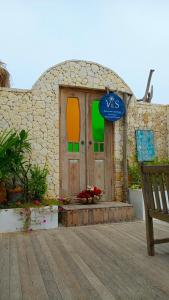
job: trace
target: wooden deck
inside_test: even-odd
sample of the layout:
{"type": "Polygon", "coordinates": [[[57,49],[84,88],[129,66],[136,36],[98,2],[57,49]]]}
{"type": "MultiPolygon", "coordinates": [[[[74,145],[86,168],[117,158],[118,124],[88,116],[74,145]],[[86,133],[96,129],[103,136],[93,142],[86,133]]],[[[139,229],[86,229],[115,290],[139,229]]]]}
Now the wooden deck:
{"type": "MultiPolygon", "coordinates": [[[[130,223],[123,223],[95,225],[91,226],[62,228],[55,230],[42,231],[26,233],[6,234],[0,234],[0,299],[4,300],[35,299],[43,300],[44,299],[65,299],[69,300],[74,299],[101,299],[108,300],[115,299],[130,300],[145,299],[149,300],[154,299],[169,300],[169,244],[160,245],[156,246],[156,257],[147,257],[145,238],[145,227],[143,222],[132,222],[130,223]]],[[[169,228],[167,225],[155,224],[155,230],[156,236],[163,237],[169,235],[169,228]]]]}

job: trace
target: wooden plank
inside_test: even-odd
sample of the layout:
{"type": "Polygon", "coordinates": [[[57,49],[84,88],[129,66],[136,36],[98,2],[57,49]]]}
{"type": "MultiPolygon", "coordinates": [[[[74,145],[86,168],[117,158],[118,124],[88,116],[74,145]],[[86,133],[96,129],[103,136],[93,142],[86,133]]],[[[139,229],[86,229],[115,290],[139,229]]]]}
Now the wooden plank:
{"type": "MultiPolygon", "coordinates": [[[[64,275],[64,273],[62,273],[62,269],[60,261],[58,262],[56,261],[54,256],[52,254],[51,249],[50,251],[49,245],[44,236],[44,234],[37,234],[36,236],[41,246],[41,250],[48,264],[53,277],[56,283],[61,294],[63,299],[68,300],[73,300],[73,296],[71,292],[71,288],[69,288],[69,284],[67,284],[67,281],[64,275]]],[[[65,268],[65,273],[67,269],[68,268],[65,268]]],[[[57,244],[56,246],[56,252],[57,250],[57,244]]],[[[59,255],[58,258],[59,260],[59,255]]]]}
{"type": "Polygon", "coordinates": [[[81,268],[77,262],[74,258],[75,251],[73,250],[74,246],[71,241],[71,243],[70,243],[64,239],[63,240],[63,235],[58,234],[56,238],[56,243],[60,245],[60,249],[64,257],[66,257],[67,264],[68,264],[72,271],[74,275],[81,284],[81,289],[82,293],[79,296],[80,299],[101,299],[97,290],[94,289],[86,273],[83,269],[82,271],[81,268]],[[73,249],[72,247],[73,245],[73,249]]]}
{"type": "Polygon", "coordinates": [[[32,270],[30,270],[29,264],[27,256],[26,249],[24,242],[24,236],[23,234],[19,234],[16,236],[17,242],[17,248],[19,260],[18,259],[19,264],[20,278],[21,282],[22,294],[24,300],[31,300],[35,298],[35,297],[31,275],[32,270]]]}
{"type": "MultiPolygon", "coordinates": [[[[73,249],[70,243],[67,242],[67,238],[66,240],[63,235],[59,235],[59,238],[62,242],[67,250],[68,253],[71,253],[72,258],[76,264],[77,264],[84,276],[88,278],[88,280],[98,294],[97,297],[101,299],[107,299],[107,300],[111,299],[115,299],[115,297],[113,295],[104,285],[98,278],[88,265],[83,261],[85,260],[81,258],[80,255],[76,254],[73,249]]],[[[88,297],[90,297],[89,295],[88,297]]]]}
{"type": "Polygon", "coordinates": [[[162,208],[163,212],[166,213],[168,212],[168,209],[166,200],[165,191],[163,179],[163,174],[160,175],[162,176],[159,176],[160,194],[161,194],[162,204],[163,207],[162,208]]]}
{"type": "Polygon", "coordinates": [[[61,181],[60,188],[60,195],[65,196],[70,196],[71,194],[75,194],[86,187],[86,176],[83,175],[86,173],[85,157],[85,100],[85,96],[84,92],[82,92],[76,89],[70,89],[61,88],[60,93],[60,106],[61,110],[60,117],[60,183],[61,181]],[[67,97],[73,97],[78,98],[80,107],[80,133],[79,148],[79,152],[68,152],[67,147],[66,113],[67,97]],[[71,160],[75,160],[79,161],[79,166],[73,166],[68,162],[71,160]],[[80,176],[76,176],[75,171],[73,167],[80,170],[79,175],[80,176]],[[72,179],[73,186],[69,184],[72,179]],[[72,190],[74,186],[75,190],[72,190]],[[82,145],[81,141],[84,142],[82,145]],[[71,178],[71,173],[73,177],[71,178]],[[71,170],[68,168],[71,167],[71,170]]]}
{"type": "Polygon", "coordinates": [[[97,224],[101,223],[101,213],[99,208],[97,209],[93,209],[93,224],[97,224]]]}
{"type": "Polygon", "coordinates": [[[88,217],[88,209],[84,209],[83,212],[83,225],[85,225],[89,224],[88,217]]]}
{"type": "Polygon", "coordinates": [[[29,234],[22,235],[22,239],[21,237],[25,250],[26,254],[27,265],[31,283],[31,287],[33,292],[33,296],[35,299],[38,298],[45,300],[49,300],[48,295],[46,291],[39,267],[35,254],[33,250],[29,234]]]}
{"type": "Polygon", "coordinates": [[[9,299],[14,300],[18,300],[22,299],[21,283],[20,279],[19,264],[19,259],[17,250],[16,235],[14,234],[13,233],[10,237],[10,259],[9,257],[10,265],[10,269],[9,288],[9,299]]]}
{"type": "MultiPolygon", "coordinates": [[[[108,254],[107,251],[107,246],[104,242],[104,246],[100,244],[101,240],[97,239],[96,230],[88,231],[83,231],[79,229],[76,233],[76,237],[75,237],[77,241],[76,246],[77,244],[76,250],[79,246],[79,256],[80,254],[80,249],[84,248],[83,249],[89,256],[83,257],[83,261],[88,265],[95,274],[104,284],[111,292],[114,295],[118,297],[121,295],[124,299],[128,299],[129,293],[132,299],[132,293],[133,286],[131,282],[129,290],[129,283],[125,284],[125,287],[120,283],[124,281],[124,278],[120,270],[118,261],[116,259],[117,255],[111,250],[108,254]],[[105,274],[107,274],[106,276],[105,278],[105,274]],[[78,238],[77,236],[78,233],[78,238]],[[110,255],[111,252],[111,257],[110,255]]],[[[129,271],[127,270],[127,278],[129,275],[129,271]]],[[[100,225],[99,231],[102,227],[100,225]]],[[[125,270],[123,270],[123,271],[125,275],[125,270]]],[[[113,242],[115,245],[114,241],[113,242]]]]}
{"type": "Polygon", "coordinates": [[[124,103],[125,107],[125,113],[123,117],[123,167],[124,179],[123,183],[124,187],[123,196],[123,202],[128,202],[128,164],[127,159],[128,151],[127,147],[128,143],[128,123],[127,119],[128,109],[127,102],[130,101],[131,95],[130,98],[128,95],[124,93],[123,96],[124,103]],[[128,100],[128,96],[129,98],[128,100]]]}
{"type": "Polygon", "coordinates": [[[168,214],[161,212],[156,212],[152,210],[149,210],[149,215],[153,218],[154,218],[158,219],[162,221],[169,222],[169,214],[168,214]]]}
{"type": "Polygon", "coordinates": [[[79,218],[79,211],[77,210],[73,210],[72,213],[72,219],[73,217],[72,224],[74,226],[79,226],[80,225],[79,218]]]}
{"type": "Polygon", "coordinates": [[[4,235],[1,237],[0,244],[0,275],[0,299],[3,300],[8,300],[10,299],[9,280],[10,269],[9,260],[10,254],[9,256],[10,251],[9,246],[10,246],[9,241],[9,237],[8,235],[4,235]]]}
{"type": "Polygon", "coordinates": [[[108,211],[110,209],[106,208],[103,208],[103,213],[104,223],[108,223],[109,222],[109,218],[108,211]]]}
{"type": "MultiPolygon", "coordinates": [[[[155,293],[161,293],[167,290],[169,291],[169,288],[167,284],[167,279],[165,276],[168,267],[165,267],[165,271],[161,269],[161,264],[157,264],[152,260],[145,256],[144,251],[145,253],[145,239],[143,243],[141,243],[139,238],[139,234],[142,228],[143,222],[142,225],[137,228],[136,235],[138,237],[133,239],[133,231],[136,229],[133,227],[128,227],[127,230],[123,224],[117,224],[116,226],[106,227],[106,231],[104,227],[99,230],[99,234],[102,234],[102,239],[100,236],[100,240],[108,247],[109,246],[105,243],[105,239],[107,236],[107,240],[110,244],[110,251],[113,251],[113,248],[116,247],[117,253],[113,256],[119,256],[121,265],[125,265],[125,270],[127,267],[129,274],[137,274],[134,280],[135,284],[135,288],[138,289],[137,282],[141,284],[140,290],[144,289],[143,295],[149,299],[154,298],[151,294],[151,285],[154,280],[154,286],[159,285],[156,283],[164,279],[166,285],[161,286],[160,290],[158,289],[155,293]],[[112,243],[115,239],[118,243],[112,243]],[[126,260],[126,256],[128,260],[128,264],[126,260]],[[130,252],[132,247],[132,253],[130,252]],[[139,274],[137,273],[139,268],[139,274]],[[164,273],[162,275],[161,270],[164,273]],[[123,233],[123,228],[125,230],[123,233]],[[150,289],[148,288],[150,285],[150,289]]],[[[122,282],[125,284],[122,278],[121,278],[122,282]]],[[[164,294],[162,295],[165,300],[164,294]]],[[[130,278],[131,281],[128,284],[133,280],[130,278]]],[[[121,276],[123,277],[123,273],[121,276]]],[[[160,300],[160,294],[159,297],[160,300]]]]}
{"type": "Polygon", "coordinates": [[[67,226],[72,226],[73,224],[73,210],[72,210],[65,212],[65,214],[67,217],[67,226]]]}
{"type": "Polygon", "coordinates": [[[74,195],[79,193],[80,189],[80,160],[78,159],[69,159],[68,162],[68,187],[70,195],[74,195]]]}
{"type": "Polygon", "coordinates": [[[83,217],[84,211],[83,210],[79,210],[78,213],[78,226],[80,226],[84,225],[83,220],[84,218],[83,217]]]}
{"type": "Polygon", "coordinates": [[[88,225],[94,224],[93,221],[93,209],[88,209],[88,225]]]}
{"type": "Polygon", "coordinates": [[[150,165],[152,166],[148,165],[143,165],[142,168],[142,172],[146,174],[151,174],[151,173],[155,174],[155,173],[159,174],[164,173],[168,173],[169,175],[169,165],[155,165],[157,166],[153,165],[155,166],[150,165]]]}
{"type": "Polygon", "coordinates": [[[82,205],[82,207],[78,205],[68,206],[70,207],[64,206],[66,208],[64,212],[64,216],[62,224],[66,226],[70,226],[89,225],[102,223],[113,222],[118,222],[128,220],[132,220],[133,218],[133,207],[131,206],[120,206],[116,205],[115,207],[111,206],[105,208],[104,205],[98,205],[100,204],[96,205],[82,205]],[[88,207],[85,210],[84,207],[88,207]]]}
{"type": "Polygon", "coordinates": [[[109,222],[115,222],[115,218],[114,213],[115,215],[115,209],[114,208],[110,208],[109,211],[109,222]]]}
{"type": "Polygon", "coordinates": [[[161,211],[161,207],[159,195],[159,188],[158,190],[159,181],[158,174],[155,174],[153,177],[153,184],[155,196],[156,204],[157,208],[156,206],[157,211],[161,211]]]}
{"type": "Polygon", "coordinates": [[[95,93],[92,91],[86,94],[86,118],[87,122],[86,127],[86,133],[87,139],[86,137],[87,149],[87,185],[99,185],[103,186],[104,193],[102,201],[112,200],[112,140],[113,134],[112,125],[109,121],[105,121],[104,144],[104,152],[99,152],[95,153],[93,149],[93,142],[94,144],[92,133],[92,102],[96,99],[100,100],[104,93],[100,92],[95,93]],[[98,166],[98,162],[102,160],[102,164],[101,168],[103,169],[102,175],[99,179],[98,166]],[[97,170],[97,176],[94,175],[97,170]]]}
{"type": "Polygon", "coordinates": [[[126,221],[130,221],[134,220],[134,212],[132,207],[126,207],[126,221]]]}
{"type": "Polygon", "coordinates": [[[105,152],[104,150],[105,155],[104,159],[105,173],[105,179],[104,177],[105,185],[105,201],[114,201],[115,199],[115,179],[114,152],[114,140],[115,134],[114,123],[108,122],[110,121],[105,120],[105,140],[104,144],[105,152]]]}
{"type": "Polygon", "coordinates": [[[155,239],[154,242],[155,244],[168,243],[169,243],[169,238],[164,238],[162,239],[155,239]]]}
{"type": "Polygon", "coordinates": [[[146,180],[147,178],[147,185],[148,199],[150,203],[150,207],[151,209],[155,209],[154,197],[152,185],[152,176],[149,174],[148,173],[146,180]]]}
{"type": "Polygon", "coordinates": [[[48,295],[49,299],[57,300],[62,299],[62,297],[60,291],[59,291],[57,283],[55,279],[56,279],[51,268],[50,261],[51,263],[50,257],[49,259],[48,247],[47,249],[43,247],[43,242],[41,245],[37,238],[36,234],[31,234],[31,238],[32,244],[33,249],[36,256],[36,257],[43,281],[48,295]],[[47,255],[48,253],[48,257],[47,255]]]}
{"type": "MultiPolygon", "coordinates": [[[[55,234],[46,234],[45,232],[45,238],[48,244],[53,257],[58,266],[59,266],[61,274],[62,274],[64,282],[66,282],[67,285],[70,291],[70,294],[73,299],[85,299],[85,294],[83,288],[82,283],[78,281],[78,277],[79,273],[77,266],[72,264],[72,259],[67,251],[66,253],[65,253],[63,248],[59,242],[57,242],[58,234],[56,237],[55,234]]],[[[62,234],[58,235],[62,237],[62,234]]]]}
{"type": "MultiPolygon", "coordinates": [[[[159,254],[152,258],[146,256],[145,227],[144,222],[133,222],[131,223],[117,223],[105,225],[99,225],[69,228],[62,228],[57,230],[53,230],[34,232],[27,234],[23,233],[13,234],[0,234],[0,267],[1,271],[0,282],[0,299],[39,299],[38,294],[39,288],[42,287],[40,294],[43,300],[43,284],[47,293],[49,299],[91,299],[131,299],[169,299],[169,291],[168,278],[169,262],[168,258],[169,250],[169,244],[156,245],[156,252],[159,254]]],[[[164,237],[168,243],[169,239],[165,237],[168,232],[169,224],[155,223],[154,228],[156,239],[162,242],[164,237]]]]}
{"type": "Polygon", "coordinates": [[[169,174],[164,173],[164,174],[165,188],[167,192],[168,202],[167,200],[168,204],[167,202],[168,211],[169,209],[169,174]]]}
{"type": "Polygon", "coordinates": [[[105,162],[104,160],[98,159],[96,160],[95,158],[94,165],[94,185],[99,187],[100,189],[104,190],[105,188],[105,176],[104,172],[105,166],[104,167],[105,162]]]}

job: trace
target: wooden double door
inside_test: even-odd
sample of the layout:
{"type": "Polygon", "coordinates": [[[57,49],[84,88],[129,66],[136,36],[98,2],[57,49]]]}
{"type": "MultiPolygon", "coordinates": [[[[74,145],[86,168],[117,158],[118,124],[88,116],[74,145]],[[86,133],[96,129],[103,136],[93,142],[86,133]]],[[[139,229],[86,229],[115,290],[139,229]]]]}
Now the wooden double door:
{"type": "Polygon", "coordinates": [[[99,111],[99,102],[104,92],[69,88],[61,88],[60,93],[60,195],[65,196],[74,196],[89,185],[90,186],[94,185],[102,189],[104,192],[103,200],[107,201],[111,201],[112,197],[112,174],[113,156],[112,149],[113,127],[111,123],[106,121],[101,115],[99,111]]]}

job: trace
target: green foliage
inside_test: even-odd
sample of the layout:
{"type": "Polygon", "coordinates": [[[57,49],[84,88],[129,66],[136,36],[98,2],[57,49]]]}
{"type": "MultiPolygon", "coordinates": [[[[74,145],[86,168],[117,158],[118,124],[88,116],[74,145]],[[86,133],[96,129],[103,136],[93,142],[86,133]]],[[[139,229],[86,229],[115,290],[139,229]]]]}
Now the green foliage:
{"type": "MultiPolygon", "coordinates": [[[[138,162],[134,162],[133,164],[128,166],[129,182],[129,187],[133,189],[136,189],[141,188],[141,179],[140,166],[138,162]]],[[[144,164],[149,165],[164,165],[169,164],[169,158],[165,158],[159,159],[157,157],[153,160],[155,161],[148,162],[144,162],[144,164]]]]}
{"type": "Polygon", "coordinates": [[[149,162],[144,163],[147,165],[164,165],[169,164],[169,158],[161,158],[160,161],[157,157],[153,160],[155,161],[149,162]]]}
{"type": "Polygon", "coordinates": [[[130,184],[129,185],[130,187],[135,186],[137,186],[139,189],[141,186],[141,180],[140,167],[138,163],[136,162],[134,163],[128,167],[128,172],[130,180],[130,184]]]}
{"type": "Polygon", "coordinates": [[[33,208],[31,207],[35,208],[39,207],[50,206],[62,205],[64,204],[59,201],[60,200],[54,199],[42,199],[41,203],[40,201],[38,206],[37,204],[33,202],[35,201],[25,202],[19,202],[21,201],[13,202],[8,202],[5,204],[0,204],[0,209],[4,209],[17,208],[33,208]]]}
{"type": "Polygon", "coordinates": [[[19,174],[21,166],[22,165],[24,164],[25,156],[25,155],[31,151],[31,147],[30,143],[28,139],[28,134],[29,133],[24,130],[20,131],[20,133],[15,132],[17,131],[11,130],[6,130],[0,134],[0,180],[2,181],[7,179],[11,177],[14,183],[19,174]]]}
{"type": "Polygon", "coordinates": [[[16,133],[11,130],[7,131],[6,129],[5,131],[0,133],[0,181],[4,181],[9,177],[10,173],[9,167],[11,160],[10,156],[9,155],[9,150],[14,147],[14,146],[16,142],[16,133]]]}
{"type": "Polygon", "coordinates": [[[43,169],[38,166],[39,165],[34,165],[30,170],[30,176],[29,185],[29,189],[33,198],[40,199],[44,196],[47,190],[47,180],[48,170],[46,166],[46,164],[43,169]]]}
{"type": "Polygon", "coordinates": [[[31,150],[31,145],[29,140],[27,131],[23,130],[18,133],[13,130],[6,130],[0,134],[0,181],[7,183],[9,187],[13,189],[17,186],[22,186],[23,190],[23,197],[24,203],[29,203],[31,198],[37,198],[41,199],[47,191],[47,182],[46,180],[48,172],[46,165],[42,170],[38,165],[32,166],[30,158],[31,150]]]}

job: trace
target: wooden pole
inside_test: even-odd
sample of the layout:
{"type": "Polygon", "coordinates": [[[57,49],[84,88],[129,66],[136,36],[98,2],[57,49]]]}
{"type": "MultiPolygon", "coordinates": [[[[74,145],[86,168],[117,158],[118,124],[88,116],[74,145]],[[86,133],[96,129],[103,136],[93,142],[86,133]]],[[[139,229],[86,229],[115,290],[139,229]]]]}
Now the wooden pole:
{"type": "Polygon", "coordinates": [[[128,119],[127,121],[128,115],[128,106],[129,106],[132,95],[128,95],[125,93],[123,94],[123,98],[125,105],[126,111],[124,116],[123,119],[123,161],[124,183],[124,197],[123,202],[128,202],[128,165],[127,161],[128,151],[128,119]]]}
{"type": "Polygon", "coordinates": [[[121,93],[125,106],[126,110],[125,114],[123,118],[123,169],[124,177],[123,175],[124,181],[124,189],[123,198],[123,202],[128,202],[128,165],[127,161],[128,151],[128,120],[127,122],[128,109],[130,102],[130,101],[132,97],[132,93],[118,90],[110,90],[109,87],[105,87],[107,93],[111,92],[109,91],[116,93],[120,96],[121,93]]]}

